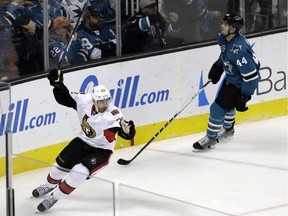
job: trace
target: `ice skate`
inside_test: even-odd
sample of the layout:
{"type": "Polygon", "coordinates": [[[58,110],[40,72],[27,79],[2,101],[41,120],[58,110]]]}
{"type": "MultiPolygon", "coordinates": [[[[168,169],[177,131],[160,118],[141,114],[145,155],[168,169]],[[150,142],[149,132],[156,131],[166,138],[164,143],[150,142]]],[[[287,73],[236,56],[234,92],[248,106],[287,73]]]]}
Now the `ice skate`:
{"type": "Polygon", "coordinates": [[[218,132],[217,136],[218,140],[221,140],[226,138],[231,137],[233,136],[235,131],[234,128],[235,127],[227,128],[222,127],[220,131],[218,132]]]}
{"type": "Polygon", "coordinates": [[[42,196],[49,193],[50,192],[55,188],[50,188],[45,185],[40,185],[40,186],[33,190],[32,193],[33,197],[37,197],[36,198],[40,196],[42,196]]]}
{"type": "Polygon", "coordinates": [[[193,148],[200,151],[202,150],[213,149],[216,144],[218,143],[218,139],[216,138],[210,138],[207,136],[204,137],[193,144],[193,148]]]}
{"type": "Polygon", "coordinates": [[[50,197],[42,201],[37,207],[37,208],[40,212],[44,212],[51,208],[58,200],[54,199],[52,195],[50,197]]]}

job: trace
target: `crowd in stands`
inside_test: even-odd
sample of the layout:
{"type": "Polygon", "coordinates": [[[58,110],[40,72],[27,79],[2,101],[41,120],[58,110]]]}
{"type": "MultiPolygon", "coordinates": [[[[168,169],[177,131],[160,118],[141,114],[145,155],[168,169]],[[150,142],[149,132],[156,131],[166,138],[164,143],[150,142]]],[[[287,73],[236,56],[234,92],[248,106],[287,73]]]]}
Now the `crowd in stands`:
{"type": "MultiPolygon", "coordinates": [[[[218,24],[226,13],[240,13],[240,0],[215,1],[209,0],[177,0],[177,4],[172,0],[130,0],[126,6],[126,0],[121,0],[121,54],[128,55],[182,46],[193,43],[213,40],[218,31],[218,24]],[[132,4],[136,6],[134,11],[130,10],[132,4]]],[[[49,62],[49,67],[54,68],[65,65],[82,64],[88,61],[95,61],[116,56],[117,42],[115,21],[116,19],[115,0],[48,0],[48,25],[49,38],[48,42],[49,62]]],[[[0,42],[1,50],[6,50],[0,53],[0,79],[4,80],[8,76],[24,76],[30,74],[43,72],[44,66],[43,16],[44,0],[1,0],[0,7],[0,42]]],[[[250,0],[245,2],[246,24],[245,32],[261,31],[283,26],[287,26],[287,0],[250,0]]]]}

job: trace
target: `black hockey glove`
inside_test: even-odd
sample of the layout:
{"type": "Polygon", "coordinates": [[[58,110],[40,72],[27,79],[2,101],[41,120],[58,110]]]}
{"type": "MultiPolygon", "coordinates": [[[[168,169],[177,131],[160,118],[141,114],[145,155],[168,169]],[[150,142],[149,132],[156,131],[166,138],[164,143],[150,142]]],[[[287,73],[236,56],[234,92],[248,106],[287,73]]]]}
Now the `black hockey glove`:
{"type": "Polygon", "coordinates": [[[216,63],[216,61],[212,66],[210,70],[208,75],[208,79],[211,80],[212,83],[215,84],[219,81],[224,70],[222,66],[218,66],[216,63]]]}
{"type": "Polygon", "coordinates": [[[156,13],[158,14],[153,14],[148,16],[150,24],[153,25],[158,22],[159,23],[163,22],[163,19],[160,13],[156,13]]]}
{"type": "Polygon", "coordinates": [[[101,44],[94,46],[97,48],[101,50],[102,51],[102,55],[101,57],[103,58],[113,56],[117,55],[116,54],[116,44],[112,42],[108,42],[108,43],[101,44]]]}
{"type": "Polygon", "coordinates": [[[120,125],[122,129],[125,133],[129,135],[133,135],[135,132],[135,126],[133,121],[132,120],[128,121],[127,121],[123,119],[120,121],[120,125]]]}
{"type": "Polygon", "coordinates": [[[62,70],[54,69],[50,70],[50,71],[47,77],[49,79],[50,85],[56,87],[63,83],[63,74],[62,70]]]}
{"type": "Polygon", "coordinates": [[[164,17],[162,17],[160,13],[156,13],[158,14],[153,14],[148,16],[150,24],[153,25],[154,25],[161,30],[162,34],[161,32],[161,37],[166,31],[166,21],[164,17]]]}
{"type": "Polygon", "coordinates": [[[123,119],[121,119],[120,122],[120,127],[121,127],[118,133],[118,135],[124,139],[129,140],[133,139],[136,133],[134,122],[130,120],[131,121],[127,121],[123,119]]]}
{"type": "Polygon", "coordinates": [[[247,108],[246,104],[251,98],[251,96],[244,96],[240,95],[237,97],[236,106],[236,110],[242,112],[244,112],[248,110],[248,106],[247,108]]]}

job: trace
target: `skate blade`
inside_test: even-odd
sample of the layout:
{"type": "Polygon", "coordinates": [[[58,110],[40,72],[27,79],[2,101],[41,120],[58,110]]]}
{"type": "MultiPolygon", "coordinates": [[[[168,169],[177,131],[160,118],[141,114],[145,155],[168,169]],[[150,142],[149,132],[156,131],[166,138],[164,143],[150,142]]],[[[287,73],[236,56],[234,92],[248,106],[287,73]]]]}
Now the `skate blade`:
{"type": "Polygon", "coordinates": [[[204,149],[194,149],[193,147],[192,152],[198,153],[201,152],[207,152],[211,150],[215,149],[215,145],[211,145],[213,146],[210,146],[204,149]]]}
{"type": "Polygon", "coordinates": [[[42,212],[37,209],[35,212],[35,214],[47,214],[47,213],[49,209],[42,212]]]}

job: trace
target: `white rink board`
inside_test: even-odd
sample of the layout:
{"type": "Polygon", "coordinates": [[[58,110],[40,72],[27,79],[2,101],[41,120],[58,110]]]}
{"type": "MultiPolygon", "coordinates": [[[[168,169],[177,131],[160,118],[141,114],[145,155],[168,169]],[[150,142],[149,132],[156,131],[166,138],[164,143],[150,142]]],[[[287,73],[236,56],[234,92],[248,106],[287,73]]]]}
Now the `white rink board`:
{"type": "MultiPolygon", "coordinates": [[[[198,90],[201,82],[206,83],[209,69],[220,53],[220,49],[217,45],[213,46],[162,55],[125,62],[96,67],[64,74],[64,82],[71,92],[83,90],[89,91],[94,82],[86,83],[88,87],[84,88],[82,84],[88,80],[103,84],[112,91],[113,99],[122,111],[127,119],[133,119],[137,127],[169,120],[198,90]]],[[[12,86],[12,103],[14,103],[12,127],[13,133],[13,153],[20,153],[62,142],[72,139],[78,132],[80,125],[75,111],[57,104],[52,93],[52,89],[47,79],[41,79],[30,82],[12,86]]],[[[283,87],[287,72],[287,49],[284,53],[279,51],[287,48],[287,33],[280,33],[249,40],[261,62],[262,76],[265,80],[258,85],[260,90],[249,103],[253,104],[287,97],[287,92],[283,87]]],[[[209,105],[214,99],[219,85],[211,85],[204,89],[206,102],[199,107],[199,103],[202,99],[196,99],[181,113],[180,118],[202,114],[209,112],[209,105]]],[[[4,143],[3,127],[0,135],[0,142],[4,143]]],[[[0,157],[4,156],[4,151],[0,149],[0,157]]],[[[7,115],[8,110],[1,116],[7,115]]]]}

